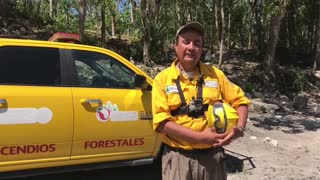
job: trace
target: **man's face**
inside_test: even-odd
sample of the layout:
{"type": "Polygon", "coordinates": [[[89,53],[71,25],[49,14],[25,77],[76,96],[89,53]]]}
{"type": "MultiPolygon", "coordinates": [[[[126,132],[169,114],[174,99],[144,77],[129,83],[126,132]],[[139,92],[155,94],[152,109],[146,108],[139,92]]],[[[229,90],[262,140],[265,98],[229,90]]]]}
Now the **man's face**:
{"type": "Polygon", "coordinates": [[[178,42],[175,45],[175,51],[180,63],[183,65],[189,65],[187,66],[193,65],[197,65],[198,61],[199,62],[202,51],[203,39],[201,35],[197,31],[191,30],[185,30],[187,31],[181,33],[178,38],[178,42]]]}

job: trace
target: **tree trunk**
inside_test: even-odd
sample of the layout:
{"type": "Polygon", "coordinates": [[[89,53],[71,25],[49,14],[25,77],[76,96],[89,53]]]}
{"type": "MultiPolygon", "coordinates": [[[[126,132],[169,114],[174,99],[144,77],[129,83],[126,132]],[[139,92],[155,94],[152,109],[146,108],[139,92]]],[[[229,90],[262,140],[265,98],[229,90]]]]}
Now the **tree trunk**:
{"type": "Polygon", "coordinates": [[[269,33],[269,37],[267,45],[266,53],[264,59],[264,63],[267,71],[272,71],[275,64],[275,53],[279,37],[279,32],[281,24],[281,21],[285,13],[285,1],[287,0],[283,0],[283,5],[281,5],[277,8],[279,8],[271,17],[270,22],[269,33]]]}
{"type": "Polygon", "coordinates": [[[134,23],[134,12],[135,6],[134,2],[135,4],[134,0],[130,0],[131,7],[130,8],[130,21],[133,26],[134,23]]]}
{"type": "MultiPolygon", "coordinates": [[[[186,11],[187,22],[191,22],[192,18],[192,13],[193,15],[192,10],[192,9],[196,7],[192,7],[188,6],[184,9],[186,9],[185,13],[186,11]]],[[[187,4],[191,4],[193,3],[189,1],[191,0],[187,0],[187,4]]]]}
{"type": "Polygon", "coordinates": [[[226,43],[227,45],[227,49],[230,50],[231,34],[230,29],[231,31],[231,9],[229,5],[228,10],[229,8],[228,13],[228,24],[227,31],[228,35],[227,33],[227,39],[226,37],[227,41],[226,43]]]}
{"type": "Polygon", "coordinates": [[[219,21],[220,19],[219,15],[220,9],[220,5],[218,4],[220,4],[219,0],[215,0],[214,7],[214,11],[215,23],[216,37],[218,44],[219,47],[220,45],[220,28],[219,23],[220,25],[219,21]]]}
{"type": "Polygon", "coordinates": [[[295,13],[295,8],[296,2],[295,0],[291,0],[288,5],[287,23],[288,35],[288,42],[289,48],[293,48],[296,47],[296,38],[298,35],[297,36],[296,32],[295,13]]]}
{"type": "Polygon", "coordinates": [[[306,50],[308,54],[312,53],[314,49],[315,45],[315,43],[314,45],[316,37],[315,35],[317,27],[316,28],[317,21],[312,22],[314,23],[308,25],[307,40],[306,50]]]}
{"type": "Polygon", "coordinates": [[[84,36],[85,22],[85,12],[86,14],[85,7],[85,0],[77,0],[78,5],[79,9],[78,8],[79,14],[79,22],[78,20],[79,26],[78,24],[79,28],[80,41],[83,41],[84,40],[84,36]]]}
{"type": "Polygon", "coordinates": [[[247,48],[250,49],[252,48],[252,36],[253,32],[252,34],[250,29],[248,37],[248,44],[247,48]]]}
{"type": "Polygon", "coordinates": [[[211,35],[211,41],[210,46],[211,52],[214,52],[215,42],[215,36],[213,36],[217,34],[215,26],[215,21],[217,20],[214,20],[218,17],[215,16],[215,0],[212,0],[212,18],[213,16],[211,23],[212,28],[212,32],[210,33],[211,35]]]}
{"type": "Polygon", "coordinates": [[[151,60],[149,51],[150,47],[150,27],[149,23],[145,23],[147,24],[144,27],[145,31],[144,32],[143,40],[144,44],[143,49],[143,56],[144,64],[148,66],[151,66],[150,60],[151,60]]]}
{"type": "Polygon", "coordinates": [[[262,0],[257,0],[257,6],[255,16],[256,22],[256,26],[255,30],[257,38],[257,46],[259,54],[261,54],[264,48],[264,44],[262,36],[262,30],[261,19],[262,9],[263,5],[262,0]]]}
{"type": "Polygon", "coordinates": [[[101,47],[105,47],[106,34],[105,21],[105,1],[102,1],[101,10],[101,47]]]}
{"type": "Polygon", "coordinates": [[[249,29],[248,44],[248,49],[251,49],[252,48],[253,40],[254,31],[255,23],[254,24],[255,19],[252,17],[255,17],[256,8],[257,6],[256,7],[257,3],[257,0],[253,0],[252,4],[251,5],[251,15],[249,29]]]}
{"type": "Polygon", "coordinates": [[[55,0],[50,0],[49,3],[49,15],[52,19],[53,17],[53,1],[55,0]]]}
{"type": "Polygon", "coordinates": [[[57,0],[50,0],[49,3],[49,16],[53,19],[56,17],[57,13],[57,0]]]}
{"type": "Polygon", "coordinates": [[[115,31],[116,21],[116,17],[115,13],[111,15],[111,31],[112,37],[115,37],[115,33],[116,35],[115,31]]]}
{"type": "Polygon", "coordinates": [[[314,71],[320,71],[320,3],[319,0],[316,4],[317,8],[317,23],[316,34],[314,55],[314,71]]]}
{"type": "Polygon", "coordinates": [[[6,21],[7,23],[8,15],[8,1],[6,0],[0,0],[0,15],[5,23],[6,21]]]}
{"type": "Polygon", "coordinates": [[[179,27],[185,23],[182,21],[181,13],[181,10],[179,4],[179,0],[175,0],[175,7],[177,18],[177,26],[179,27]]]}
{"type": "Polygon", "coordinates": [[[150,1],[146,0],[141,0],[140,3],[140,13],[142,20],[143,27],[144,31],[143,38],[144,45],[143,50],[143,60],[145,65],[149,65],[150,63],[149,47],[150,45],[150,23],[149,18],[150,12],[149,5],[150,1]]]}
{"type": "Polygon", "coordinates": [[[221,18],[221,29],[220,44],[219,59],[219,65],[218,63],[219,68],[221,68],[223,61],[222,57],[223,57],[224,42],[225,30],[225,22],[224,7],[224,0],[221,0],[220,6],[221,18]]]}
{"type": "Polygon", "coordinates": [[[144,64],[148,66],[152,66],[151,61],[149,49],[150,49],[150,34],[151,20],[155,20],[160,7],[160,0],[141,0],[140,3],[140,13],[142,21],[144,32],[143,38],[144,42],[143,55],[144,64]]]}

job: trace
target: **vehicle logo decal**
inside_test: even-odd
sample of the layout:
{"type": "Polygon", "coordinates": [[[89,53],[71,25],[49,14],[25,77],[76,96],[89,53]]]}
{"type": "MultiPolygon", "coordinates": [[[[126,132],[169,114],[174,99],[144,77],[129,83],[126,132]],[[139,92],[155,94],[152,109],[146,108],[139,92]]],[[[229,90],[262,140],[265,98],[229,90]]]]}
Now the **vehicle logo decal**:
{"type": "Polygon", "coordinates": [[[45,124],[49,123],[52,119],[52,111],[46,107],[42,107],[38,109],[34,108],[14,108],[0,109],[0,124],[34,124],[36,123],[45,124]]]}
{"type": "Polygon", "coordinates": [[[100,106],[96,109],[96,116],[97,120],[101,122],[114,121],[134,121],[138,120],[138,112],[136,111],[119,111],[117,104],[113,104],[109,101],[106,101],[108,102],[104,105],[100,106]]]}

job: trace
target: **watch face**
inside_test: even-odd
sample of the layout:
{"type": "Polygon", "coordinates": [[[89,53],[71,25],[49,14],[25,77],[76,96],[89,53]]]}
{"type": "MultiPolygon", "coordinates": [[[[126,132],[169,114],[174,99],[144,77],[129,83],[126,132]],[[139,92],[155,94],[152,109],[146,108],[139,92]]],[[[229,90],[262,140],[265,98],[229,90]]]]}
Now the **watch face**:
{"type": "Polygon", "coordinates": [[[241,126],[237,128],[243,133],[245,130],[245,128],[241,126]]]}

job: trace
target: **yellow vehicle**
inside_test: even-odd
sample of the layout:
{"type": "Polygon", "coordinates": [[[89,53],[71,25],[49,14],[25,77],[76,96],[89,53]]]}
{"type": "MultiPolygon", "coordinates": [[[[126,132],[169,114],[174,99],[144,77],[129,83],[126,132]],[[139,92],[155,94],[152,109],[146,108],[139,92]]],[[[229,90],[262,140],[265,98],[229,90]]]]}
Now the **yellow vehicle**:
{"type": "Polygon", "coordinates": [[[136,165],[152,163],[160,148],[160,142],[157,134],[152,129],[151,98],[152,79],[141,70],[119,55],[109,50],[97,47],[75,44],[43,41],[8,39],[0,39],[0,133],[0,177],[14,171],[23,173],[42,172],[51,167],[69,169],[74,169],[136,165]]]}

